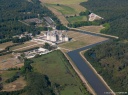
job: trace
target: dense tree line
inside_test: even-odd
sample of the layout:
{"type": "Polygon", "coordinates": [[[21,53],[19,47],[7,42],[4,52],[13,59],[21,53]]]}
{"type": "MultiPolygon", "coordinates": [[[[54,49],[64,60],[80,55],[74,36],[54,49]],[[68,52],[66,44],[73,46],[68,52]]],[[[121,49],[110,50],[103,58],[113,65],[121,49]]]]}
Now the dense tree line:
{"type": "Polygon", "coordinates": [[[99,74],[101,74],[104,78],[114,91],[128,92],[128,76],[127,78],[128,74],[128,43],[126,44],[119,42],[113,43],[115,42],[108,42],[108,43],[97,46],[96,47],[91,49],[85,53],[85,57],[89,60],[94,67],[95,67],[99,74]]]}
{"type": "Polygon", "coordinates": [[[5,81],[6,83],[10,83],[16,80],[20,77],[20,73],[18,72],[10,78],[5,81]]]}
{"type": "Polygon", "coordinates": [[[13,43],[21,43],[31,40],[31,37],[30,36],[26,36],[21,38],[18,37],[14,37],[12,40],[13,43]]]}
{"type": "Polygon", "coordinates": [[[128,4],[128,1],[126,0],[90,0],[87,2],[81,3],[81,5],[87,8],[92,12],[93,12],[99,15],[105,19],[103,21],[110,24],[110,28],[104,31],[102,31],[103,33],[110,34],[118,36],[122,39],[126,39],[128,38],[127,34],[128,36],[128,27],[127,29],[128,25],[128,6],[127,8],[128,4]]]}
{"type": "Polygon", "coordinates": [[[26,91],[26,88],[24,88],[24,89],[16,91],[6,92],[7,91],[0,92],[0,95],[20,95],[26,91]]]}
{"type": "Polygon", "coordinates": [[[119,38],[118,40],[111,41],[105,44],[99,45],[91,49],[85,53],[86,58],[87,58],[96,69],[103,77],[114,91],[128,92],[128,52],[128,41],[127,43],[128,37],[128,27],[128,6],[128,1],[126,0],[89,0],[88,2],[82,3],[80,4],[82,5],[90,10],[90,11],[95,13],[99,15],[105,19],[102,20],[102,24],[106,27],[102,30],[100,31],[103,33],[115,35],[120,37],[119,38]]]}
{"type": "Polygon", "coordinates": [[[41,30],[39,29],[41,28],[38,28],[33,25],[28,26],[20,22],[19,21],[19,20],[23,20],[33,18],[43,18],[45,16],[50,16],[55,22],[59,27],[59,24],[61,28],[62,24],[61,26],[60,22],[56,16],[47,8],[46,7],[41,5],[39,0],[31,0],[30,2],[27,0],[12,0],[10,1],[6,0],[0,0],[0,14],[1,12],[0,17],[0,40],[1,44],[3,42],[10,41],[8,40],[4,40],[6,39],[10,39],[13,37],[11,36],[22,34],[24,32],[29,32],[37,34],[35,33],[41,30]]]}
{"type": "Polygon", "coordinates": [[[92,13],[88,10],[85,11],[79,13],[80,16],[87,16],[92,13]]]}

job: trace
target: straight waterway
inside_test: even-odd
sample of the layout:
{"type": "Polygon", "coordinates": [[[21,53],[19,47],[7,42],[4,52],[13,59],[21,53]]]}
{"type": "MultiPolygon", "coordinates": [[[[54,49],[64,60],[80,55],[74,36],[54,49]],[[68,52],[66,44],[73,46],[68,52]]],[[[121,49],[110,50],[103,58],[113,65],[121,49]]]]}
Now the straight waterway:
{"type": "MultiPolygon", "coordinates": [[[[84,77],[88,82],[96,93],[98,95],[108,95],[104,92],[110,92],[110,88],[109,90],[107,87],[103,82],[92,69],[84,60],[79,53],[84,50],[91,48],[97,45],[108,41],[109,40],[104,40],[106,41],[99,42],[88,46],[82,47],[84,48],[77,49],[73,51],[71,51],[67,53],[68,55],[72,60],[77,67],[84,77]]],[[[110,93],[109,95],[111,95],[110,93]]]]}

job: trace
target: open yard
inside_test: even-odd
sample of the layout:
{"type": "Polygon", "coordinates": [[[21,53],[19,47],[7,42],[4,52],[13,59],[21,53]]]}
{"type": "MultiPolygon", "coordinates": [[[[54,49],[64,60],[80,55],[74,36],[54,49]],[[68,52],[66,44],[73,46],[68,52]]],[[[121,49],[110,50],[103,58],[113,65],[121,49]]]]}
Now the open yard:
{"type": "Polygon", "coordinates": [[[100,33],[100,30],[104,28],[101,24],[100,26],[85,26],[77,28],[80,29],[87,31],[93,32],[100,33]]]}
{"type": "Polygon", "coordinates": [[[70,64],[63,54],[62,54],[59,50],[55,51],[51,53],[44,55],[43,55],[40,57],[31,59],[35,62],[31,65],[34,67],[34,71],[37,72],[44,74],[48,76],[50,81],[53,83],[55,83],[59,85],[57,90],[60,94],[61,95],[88,95],[88,93],[85,89],[81,82],[81,81],[75,72],[70,65],[70,64]]]}
{"type": "Polygon", "coordinates": [[[81,11],[85,11],[87,9],[83,7],[79,4],[82,2],[88,1],[86,0],[39,0],[50,9],[60,20],[62,24],[67,25],[68,23],[68,22],[65,17],[66,16],[71,16],[78,15],[81,11]]]}
{"type": "Polygon", "coordinates": [[[91,35],[87,34],[85,34],[78,32],[72,31],[68,31],[68,33],[67,33],[70,39],[71,37],[72,39],[72,40],[68,42],[60,44],[59,47],[68,51],[77,49],[88,45],[96,43],[102,41],[106,40],[107,38],[96,36],[91,35]]]}

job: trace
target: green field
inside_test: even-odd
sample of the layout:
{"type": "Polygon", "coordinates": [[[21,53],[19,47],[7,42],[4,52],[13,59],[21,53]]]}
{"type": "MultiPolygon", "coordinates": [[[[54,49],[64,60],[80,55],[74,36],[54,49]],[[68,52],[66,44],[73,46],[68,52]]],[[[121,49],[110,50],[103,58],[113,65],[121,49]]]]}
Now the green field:
{"type": "Polygon", "coordinates": [[[79,78],[75,72],[72,68],[70,64],[63,54],[64,53],[62,53],[58,50],[56,51],[55,51],[46,55],[42,55],[41,57],[31,59],[35,62],[31,65],[34,67],[35,72],[37,72],[47,75],[52,83],[56,83],[60,85],[59,86],[57,89],[60,94],[61,95],[88,95],[88,93],[85,88],[82,84],[81,80],[79,78]]]}
{"type": "Polygon", "coordinates": [[[47,4],[47,6],[54,8],[60,12],[64,15],[71,15],[76,13],[75,9],[72,8],[68,6],[59,4],[60,5],[54,4],[47,4]]]}
{"type": "Polygon", "coordinates": [[[2,78],[2,82],[5,83],[5,79],[6,80],[10,78],[14,75],[16,75],[14,74],[18,71],[15,70],[13,71],[1,71],[0,75],[2,78]]]}
{"type": "Polygon", "coordinates": [[[71,17],[67,18],[67,19],[69,23],[73,23],[83,21],[87,21],[87,17],[85,16],[73,16],[75,17],[71,17]]]}

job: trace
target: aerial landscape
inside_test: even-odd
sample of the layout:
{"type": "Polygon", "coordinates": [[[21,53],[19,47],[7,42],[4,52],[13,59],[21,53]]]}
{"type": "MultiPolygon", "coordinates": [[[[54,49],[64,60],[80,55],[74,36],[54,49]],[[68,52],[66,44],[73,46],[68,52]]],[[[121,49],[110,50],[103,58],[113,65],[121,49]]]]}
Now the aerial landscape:
{"type": "Polygon", "coordinates": [[[128,0],[0,0],[0,95],[128,95],[128,10],[128,0]]]}

